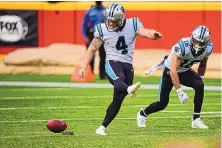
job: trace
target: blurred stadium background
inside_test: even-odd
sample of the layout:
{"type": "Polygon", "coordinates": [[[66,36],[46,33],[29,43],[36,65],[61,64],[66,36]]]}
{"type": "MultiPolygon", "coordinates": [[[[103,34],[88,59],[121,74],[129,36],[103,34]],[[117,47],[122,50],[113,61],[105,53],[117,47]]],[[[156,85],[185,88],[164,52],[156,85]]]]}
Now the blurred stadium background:
{"type": "MultiPolygon", "coordinates": [[[[93,2],[59,2],[55,3],[41,2],[0,2],[0,15],[14,14],[19,15],[27,22],[28,28],[28,32],[24,38],[15,42],[4,41],[7,36],[8,32],[13,31],[12,26],[7,28],[5,27],[7,20],[0,19],[5,23],[2,23],[1,41],[0,54],[1,59],[6,58],[0,67],[0,74],[30,74],[71,74],[73,71],[73,67],[78,64],[79,60],[83,57],[85,50],[84,42],[81,31],[82,20],[86,11],[95,3],[93,2]],[[13,51],[24,48],[27,50],[13,52],[13,51]],[[53,49],[51,50],[40,50],[42,49],[53,49]]],[[[198,25],[206,25],[211,30],[212,40],[215,46],[214,52],[209,61],[206,77],[219,78],[221,69],[220,63],[221,53],[221,13],[220,2],[134,2],[121,2],[126,10],[126,17],[132,17],[136,16],[141,19],[144,25],[149,28],[153,28],[163,33],[164,38],[157,41],[148,40],[141,37],[137,38],[134,64],[136,75],[143,75],[143,71],[162,58],[166,55],[174,44],[184,36],[190,36],[190,32],[198,25]]],[[[109,2],[104,2],[104,6],[108,6],[109,2]]],[[[98,57],[96,64],[98,68],[98,57]]],[[[23,29],[21,25],[20,30],[23,29]]]]}
{"type": "MultiPolygon", "coordinates": [[[[147,28],[153,28],[163,33],[163,39],[156,41],[149,40],[139,37],[136,43],[134,65],[136,77],[134,81],[140,81],[151,89],[142,88],[136,99],[128,99],[124,102],[123,107],[116,119],[107,130],[108,137],[102,138],[94,134],[96,128],[102,120],[107,106],[111,103],[112,91],[106,80],[99,80],[97,76],[92,81],[98,84],[104,91],[98,89],[87,83],[89,88],[82,88],[81,84],[75,83],[75,71],[86,50],[81,32],[81,25],[84,14],[95,2],[58,2],[54,3],[44,2],[0,2],[0,107],[0,141],[1,147],[97,147],[178,147],[207,148],[220,147],[221,117],[221,2],[206,2],[120,2],[125,8],[127,17],[138,17],[147,28]],[[148,122],[149,126],[145,129],[137,129],[135,118],[138,109],[156,100],[159,77],[162,71],[158,71],[146,78],[142,72],[168,54],[172,45],[185,36],[190,36],[190,32],[198,25],[205,25],[209,27],[214,45],[214,53],[210,56],[205,80],[206,89],[202,115],[210,130],[195,130],[190,128],[193,105],[193,91],[187,90],[191,98],[188,104],[183,105],[179,104],[176,94],[172,92],[170,103],[165,112],[161,112],[151,116],[148,122]],[[63,119],[67,122],[69,131],[73,131],[76,136],[53,135],[45,127],[46,121],[51,119],[63,119]],[[72,84],[79,84],[73,88],[61,88],[60,85],[69,85],[71,76],[74,77],[72,84]],[[59,82],[52,87],[51,83],[33,83],[36,82],[59,82]],[[16,17],[5,18],[5,16],[13,15],[16,17]],[[38,84],[42,87],[29,87],[38,84]],[[9,84],[23,86],[4,86],[9,84]]],[[[98,56],[97,54],[95,73],[98,74],[98,56]]],[[[111,2],[103,2],[104,7],[111,2]]]]}

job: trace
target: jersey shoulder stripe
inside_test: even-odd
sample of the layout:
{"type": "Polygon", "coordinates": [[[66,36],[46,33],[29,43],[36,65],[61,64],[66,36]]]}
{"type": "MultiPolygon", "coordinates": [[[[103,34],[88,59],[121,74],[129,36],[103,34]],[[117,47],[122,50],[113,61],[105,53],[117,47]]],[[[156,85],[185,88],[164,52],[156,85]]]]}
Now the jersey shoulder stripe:
{"type": "Polygon", "coordinates": [[[185,48],[184,44],[182,40],[181,39],[178,43],[181,49],[181,53],[183,57],[185,54],[185,48]]]}
{"type": "Polygon", "coordinates": [[[96,26],[98,30],[100,37],[103,37],[103,34],[101,24],[97,24],[96,26]]]}
{"type": "Polygon", "coordinates": [[[133,21],[134,31],[137,32],[137,18],[135,17],[134,16],[133,21]]]}

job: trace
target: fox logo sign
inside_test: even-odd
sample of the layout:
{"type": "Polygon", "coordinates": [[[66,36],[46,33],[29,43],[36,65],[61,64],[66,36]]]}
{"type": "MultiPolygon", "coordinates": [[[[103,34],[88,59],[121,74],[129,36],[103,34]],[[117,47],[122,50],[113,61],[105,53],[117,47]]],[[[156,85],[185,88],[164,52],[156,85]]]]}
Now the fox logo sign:
{"type": "Polygon", "coordinates": [[[24,39],[24,38],[28,32],[28,26],[26,22],[21,17],[14,15],[3,15],[5,16],[0,16],[0,40],[6,42],[16,42],[21,40],[24,39]]]}

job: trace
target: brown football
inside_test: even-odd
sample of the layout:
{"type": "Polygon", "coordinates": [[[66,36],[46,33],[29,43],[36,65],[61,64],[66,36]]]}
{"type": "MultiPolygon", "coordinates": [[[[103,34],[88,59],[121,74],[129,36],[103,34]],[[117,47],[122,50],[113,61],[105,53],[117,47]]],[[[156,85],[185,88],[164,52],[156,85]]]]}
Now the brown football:
{"type": "Polygon", "coordinates": [[[58,120],[50,120],[49,122],[48,120],[47,127],[51,132],[57,133],[60,133],[64,131],[67,127],[67,125],[64,121],[58,120]]]}

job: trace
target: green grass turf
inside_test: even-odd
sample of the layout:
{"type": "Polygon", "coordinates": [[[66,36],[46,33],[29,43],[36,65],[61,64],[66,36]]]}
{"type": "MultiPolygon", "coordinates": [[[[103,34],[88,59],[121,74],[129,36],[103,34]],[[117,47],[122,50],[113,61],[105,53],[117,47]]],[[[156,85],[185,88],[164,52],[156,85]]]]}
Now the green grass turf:
{"type": "MultiPolygon", "coordinates": [[[[29,81],[52,82],[70,82],[70,76],[68,75],[0,75],[0,81],[29,81]]],[[[140,77],[136,76],[134,79],[134,82],[138,82],[138,81],[143,83],[144,84],[155,84],[159,83],[160,79],[160,77],[152,77],[154,76],[148,77],[140,77]]],[[[221,86],[221,79],[206,79],[208,78],[204,79],[205,85],[221,86]]],[[[108,83],[108,80],[99,80],[98,76],[96,76],[96,81],[94,82],[101,83],[108,83]]]]}
{"type": "Polygon", "coordinates": [[[138,147],[155,148],[163,147],[170,144],[188,144],[203,148],[214,148],[218,143],[220,138],[221,114],[220,115],[221,108],[220,91],[205,91],[205,97],[202,112],[209,112],[201,117],[210,128],[206,130],[202,129],[191,129],[191,119],[193,107],[193,101],[194,91],[186,91],[190,98],[187,104],[180,104],[175,92],[176,91],[172,91],[169,104],[165,111],[186,111],[184,112],[160,112],[150,115],[147,122],[147,128],[138,128],[136,125],[136,115],[140,107],[145,107],[157,99],[157,90],[140,90],[136,98],[126,98],[119,113],[107,129],[107,137],[101,137],[95,134],[95,130],[101,123],[104,117],[106,109],[112,100],[112,89],[85,89],[63,88],[46,88],[24,87],[0,87],[0,148],[81,148],[101,147],[114,148],[134,148],[138,147]],[[46,127],[47,120],[52,119],[65,119],[68,126],[67,131],[75,132],[73,136],[68,135],[56,134],[49,132],[46,127]],[[28,122],[12,122],[14,121],[30,121],[28,122]],[[173,119],[173,117],[180,117],[173,119]]]}

